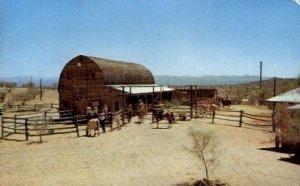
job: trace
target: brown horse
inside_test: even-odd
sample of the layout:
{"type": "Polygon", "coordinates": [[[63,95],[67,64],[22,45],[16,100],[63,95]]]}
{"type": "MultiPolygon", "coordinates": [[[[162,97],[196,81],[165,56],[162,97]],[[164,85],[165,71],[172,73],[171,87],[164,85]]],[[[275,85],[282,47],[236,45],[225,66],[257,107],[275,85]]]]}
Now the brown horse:
{"type": "Polygon", "coordinates": [[[228,106],[228,109],[232,103],[231,100],[222,98],[218,98],[218,101],[222,103],[224,109],[224,106],[228,106]]]}
{"type": "Polygon", "coordinates": [[[173,127],[172,126],[172,122],[173,123],[175,122],[175,118],[173,112],[165,112],[161,109],[157,108],[158,109],[153,108],[152,111],[152,113],[155,119],[157,124],[157,128],[159,128],[159,121],[164,120],[162,119],[167,119],[169,123],[168,129],[169,128],[173,127]]]}

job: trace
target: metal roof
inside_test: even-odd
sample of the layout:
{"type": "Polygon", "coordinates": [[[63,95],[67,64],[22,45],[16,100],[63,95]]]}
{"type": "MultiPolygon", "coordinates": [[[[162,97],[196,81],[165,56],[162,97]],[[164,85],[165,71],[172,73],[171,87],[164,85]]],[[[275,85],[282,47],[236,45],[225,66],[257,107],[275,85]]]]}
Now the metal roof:
{"type": "Polygon", "coordinates": [[[271,98],[267,99],[267,101],[272,102],[285,102],[296,103],[300,103],[300,87],[297,88],[287,92],[271,98]]]}
{"type": "Polygon", "coordinates": [[[142,94],[162,92],[169,92],[175,90],[166,86],[162,86],[154,84],[147,84],[143,85],[108,85],[108,86],[118,90],[121,92],[124,86],[124,91],[125,93],[136,94],[142,94]]]}
{"type": "Polygon", "coordinates": [[[288,107],[288,109],[295,110],[300,110],[300,104],[295,105],[290,107],[288,107]]]}

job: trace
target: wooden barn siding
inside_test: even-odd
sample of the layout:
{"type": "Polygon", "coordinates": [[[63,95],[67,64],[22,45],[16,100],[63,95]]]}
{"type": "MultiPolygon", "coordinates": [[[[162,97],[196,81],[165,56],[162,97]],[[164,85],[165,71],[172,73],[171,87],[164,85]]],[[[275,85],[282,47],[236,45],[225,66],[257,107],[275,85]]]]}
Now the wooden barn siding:
{"type": "MultiPolygon", "coordinates": [[[[123,103],[122,96],[122,92],[112,88],[105,85],[105,81],[107,81],[111,84],[119,84],[118,81],[123,82],[125,79],[127,83],[132,83],[138,81],[149,82],[154,83],[154,79],[151,74],[151,72],[147,70],[149,73],[145,78],[145,70],[143,69],[140,71],[137,70],[137,74],[133,76],[128,73],[121,73],[112,65],[111,70],[117,72],[114,74],[121,74],[117,77],[112,75],[111,71],[106,72],[102,72],[97,63],[88,58],[83,57],[79,57],[73,59],[66,65],[61,74],[59,85],[59,95],[60,103],[68,102],[68,106],[61,110],[67,110],[72,109],[76,103],[77,113],[80,114],[86,114],[86,106],[92,106],[94,101],[99,101],[99,112],[102,109],[104,104],[108,105],[110,111],[115,111],[122,108],[123,103]],[[88,77],[94,72],[95,78],[88,77]],[[81,67],[78,67],[77,63],[81,63],[81,67]],[[104,77],[104,73],[108,73],[106,77],[104,77]],[[116,106],[116,102],[118,102],[118,109],[116,106]],[[74,85],[76,85],[77,91],[75,90],[74,85]],[[73,78],[69,78],[70,74],[73,78]]],[[[122,70],[131,70],[126,68],[122,70]]],[[[127,105],[125,100],[125,106],[127,105]]]]}
{"type": "Polygon", "coordinates": [[[72,109],[76,100],[77,110],[82,115],[85,111],[87,104],[90,106],[94,100],[99,100],[100,104],[103,97],[102,92],[104,88],[103,80],[104,81],[102,73],[99,68],[95,63],[88,61],[82,61],[77,58],[68,63],[62,72],[60,80],[59,94],[60,98],[60,102],[68,102],[66,109],[72,109]],[[90,73],[94,73],[95,77],[90,77],[90,73]],[[81,67],[77,67],[77,63],[81,63],[81,67]],[[82,101],[84,99],[90,99],[86,102],[82,101]],[[71,74],[72,78],[68,78],[71,74]],[[77,88],[75,90],[74,84],[77,88]]]}

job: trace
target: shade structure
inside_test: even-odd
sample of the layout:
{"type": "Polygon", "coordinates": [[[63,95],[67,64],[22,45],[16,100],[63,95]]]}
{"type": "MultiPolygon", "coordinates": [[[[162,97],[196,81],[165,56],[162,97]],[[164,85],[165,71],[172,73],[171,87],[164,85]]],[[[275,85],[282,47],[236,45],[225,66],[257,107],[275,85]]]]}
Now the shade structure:
{"type": "Polygon", "coordinates": [[[296,103],[300,103],[300,87],[297,88],[282,94],[276,96],[271,98],[267,99],[267,101],[272,102],[283,102],[296,103]]]}
{"type": "Polygon", "coordinates": [[[122,91],[124,87],[124,92],[127,94],[148,94],[153,92],[154,93],[165,92],[169,92],[175,90],[165,86],[158,85],[154,84],[150,85],[148,84],[144,84],[146,85],[107,85],[117,90],[122,91]]]}
{"type": "Polygon", "coordinates": [[[293,110],[300,110],[300,104],[295,105],[290,107],[288,107],[288,109],[293,110]]]}

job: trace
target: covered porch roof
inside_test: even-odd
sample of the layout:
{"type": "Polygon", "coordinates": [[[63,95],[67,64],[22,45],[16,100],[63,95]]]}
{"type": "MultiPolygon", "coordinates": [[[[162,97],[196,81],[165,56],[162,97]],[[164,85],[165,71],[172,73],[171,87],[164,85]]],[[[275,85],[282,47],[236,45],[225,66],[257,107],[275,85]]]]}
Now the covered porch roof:
{"type": "Polygon", "coordinates": [[[267,101],[272,102],[283,102],[296,103],[300,103],[300,87],[297,88],[292,90],[276,96],[271,98],[267,99],[267,101]]]}
{"type": "Polygon", "coordinates": [[[159,93],[165,92],[169,92],[175,90],[166,86],[154,84],[141,84],[137,85],[106,85],[120,91],[122,91],[124,86],[124,90],[125,94],[137,94],[135,95],[142,94],[159,93]]]}

